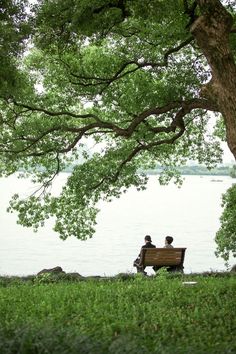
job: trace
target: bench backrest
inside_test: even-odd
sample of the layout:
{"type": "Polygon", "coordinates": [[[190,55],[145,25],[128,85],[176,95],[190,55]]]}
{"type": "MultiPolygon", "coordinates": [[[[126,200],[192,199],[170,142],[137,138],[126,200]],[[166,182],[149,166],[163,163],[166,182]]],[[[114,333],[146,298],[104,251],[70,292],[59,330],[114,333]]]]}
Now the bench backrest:
{"type": "Polygon", "coordinates": [[[186,248],[143,248],[141,252],[141,255],[140,264],[144,266],[176,266],[183,265],[185,253],[186,248]]]}

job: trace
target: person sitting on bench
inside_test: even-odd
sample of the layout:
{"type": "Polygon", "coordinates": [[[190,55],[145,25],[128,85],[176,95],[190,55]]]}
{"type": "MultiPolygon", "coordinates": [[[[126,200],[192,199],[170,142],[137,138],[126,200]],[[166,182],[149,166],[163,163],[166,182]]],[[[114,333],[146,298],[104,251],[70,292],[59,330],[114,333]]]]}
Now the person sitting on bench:
{"type": "Polygon", "coordinates": [[[169,236],[166,236],[165,240],[165,244],[164,248],[173,248],[172,244],[173,240],[173,237],[169,236]]]}
{"type": "MultiPolygon", "coordinates": [[[[145,243],[141,248],[141,250],[144,248],[156,248],[156,246],[152,244],[151,236],[150,235],[146,235],[144,239],[145,243]]],[[[137,269],[137,272],[141,272],[145,274],[146,274],[148,273],[144,272],[145,266],[144,268],[139,266],[140,261],[141,251],[140,252],[138,256],[133,263],[133,267],[134,265],[137,269]]]]}

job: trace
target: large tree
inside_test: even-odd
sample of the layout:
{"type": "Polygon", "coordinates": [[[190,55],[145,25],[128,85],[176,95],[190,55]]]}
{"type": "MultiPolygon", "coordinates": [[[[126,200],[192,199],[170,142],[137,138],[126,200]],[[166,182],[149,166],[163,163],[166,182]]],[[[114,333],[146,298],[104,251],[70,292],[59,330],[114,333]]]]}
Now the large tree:
{"type": "Polygon", "coordinates": [[[6,0],[1,0],[0,7],[0,61],[1,65],[0,68],[0,95],[4,98],[8,96],[10,91],[12,93],[16,91],[17,87],[17,78],[20,73],[17,69],[18,64],[17,60],[23,53],[25,49],[27,40],[32,28],[30,25],[29,18],[26,11],[27,7],[27,0],[18,1],[6,0]]]}
{"type": "Polygon", "coordinates": [[[15,77],[16,90],[1,93],[1,174],[9,175],[19,169],[34,176],[34,181],[42,183],[42,189],[26,200],[20,200],[16,195],[10,205],[19,211],[19,220],[23,225],[36,227],[50,216],[56,217],[55,229],[62,238],[72,235],[82,239],[92,236],[97,213],[96,204],[101,199],[108,200],[119,195],[132,185],[140,189],[144,188],[148,177],[139,171],[161,164],[164,168],[160,181],[165,182],[174,176],[178,178],[177,167],[191,158],[212,167],[221,159],[220,143],[209,128],[209,121],[217,116],[223,121],[226,133],[226,140],[231,151],[236,159],[236,67],[235,62],[236,40],[236,29],[234,25],[236,14],[236,1],[202,0],[191,1],[187,0],[41,0],[32,8],[31,16],[32,33],[27,52],[18,62],[18,73],[15,77]],[[51,196],[49,188],[53,178],[69,165],[72,172],[59,196],[51,196]],[[87,147],[92,140],[98,147],[90,152],[87,147]]]}

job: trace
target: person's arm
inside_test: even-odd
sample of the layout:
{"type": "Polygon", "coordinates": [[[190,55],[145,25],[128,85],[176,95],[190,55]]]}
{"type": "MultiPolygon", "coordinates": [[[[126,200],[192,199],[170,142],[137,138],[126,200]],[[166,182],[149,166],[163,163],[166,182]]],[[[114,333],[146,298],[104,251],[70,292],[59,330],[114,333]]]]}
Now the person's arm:
{"type": "Polygon", "coordinates": [[[138,256],[139,259],[141,257],[141,253],[142,249],[146,246],[142,246],[138,256]]]}

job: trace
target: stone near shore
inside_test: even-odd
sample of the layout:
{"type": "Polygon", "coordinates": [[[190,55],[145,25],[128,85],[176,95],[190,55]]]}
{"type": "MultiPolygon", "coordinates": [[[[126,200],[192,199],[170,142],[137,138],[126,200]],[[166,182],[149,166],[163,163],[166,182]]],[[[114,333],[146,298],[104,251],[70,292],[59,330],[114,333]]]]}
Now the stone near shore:
{"type": "Polygon", "coordinates": [[[49,269],[44,269],[37,273],[37,275],[40,275],[46,273],[65,273],[61,267],[60,266],[56,266],[56,267],[49,269]]]}
{"type": "Polygon", "coordinates": [[[78,279],[85,278],[83,276],[76,272],[72,272],[74,273],[66,273],[66,276],[72,279],[77,279],[80,278],[78,279]]]}
{"type": "Polygon", "coordinates": [[[234,265],[233,265],[230,271],[232,272],[236,272],[236,264],[234,265]]]}
{"type": "Polygon", "coordinates": [[[37,277],[39,275],[45,274],[47,273],[60,275],[63,274],[72,279],[84,278],[83,277],[83,276],[76,272],[72,273],[67,273],[64,271],[63,271],[62,267],[58,266],[56,266],[56,267],[48,269],[44,269],[37,273],[37,277]]]}

